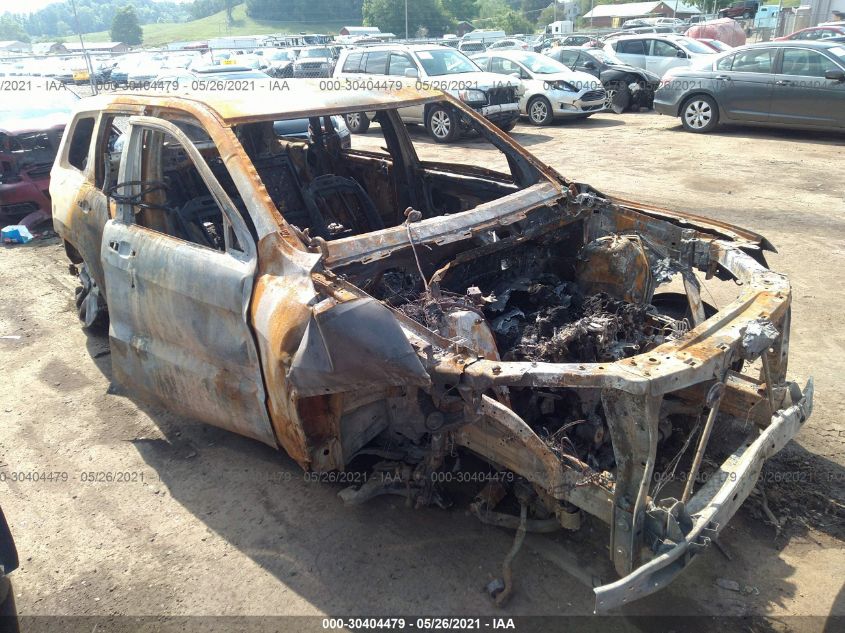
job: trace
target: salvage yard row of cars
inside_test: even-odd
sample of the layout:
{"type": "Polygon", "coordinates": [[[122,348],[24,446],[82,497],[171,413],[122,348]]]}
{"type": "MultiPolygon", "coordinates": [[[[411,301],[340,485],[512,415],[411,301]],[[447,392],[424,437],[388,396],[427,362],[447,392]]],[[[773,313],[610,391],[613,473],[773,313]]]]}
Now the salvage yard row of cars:
{"type": "MultiPolygon", "coordinates": [[[[720,123],[756,124],[834,130],[845,129],[845,43],[831,37],[821,41],[774,41],[706,53],[682,36],[657,35],[621,37],[603,47],[558,47],[543,55],[528,51],[494,50],[468,57],[450,47],[431,45],[384,45],[343,49],[333,69],[332,82],[323,88],[342,87],[349,81],[408,81],[417,86],[442,88],[505,131],[512,131],[521,115],[534,125],[547,125],[558,119],[581,120],[600,112],[654,107],[657,112],[679,118],[685,130],[698,133],[712,132],[720,123]],[[635,41],[640,46],[638,54],[629,45],[635,41]]],[[[3,226],[15,223],[31,225],[49,216],[48,168],[54,158],[61,132],[77,97],[71,90],[56,91],[29,104],[12,90],[0,91],[0,155],[2,159],[0,175],[0,221],[3,226]]],[[[192,60],[185,67],[169,62],[156,69],[151,85],[186,90],[268,80],[266,72],[244,65],[222,63],[232,58],[218,52],[207,56],[174,55],[173,60],[192,60]],[[216,60],[216,64],[192,63],[216,60]]],[[[458,112],[448,107],[416,106],[401,110],[404,122],[423,125],[436,142],[456,142],[467,129],[458,112]]],[[[346,113],[343,134],[367,132],[375,113],[346,113]]],[[[33,77],[9,77],[9,86],[31,84],[33,77]]],[[[308,124],[302,119],[300,134],[307,134],[308,124]]]]}

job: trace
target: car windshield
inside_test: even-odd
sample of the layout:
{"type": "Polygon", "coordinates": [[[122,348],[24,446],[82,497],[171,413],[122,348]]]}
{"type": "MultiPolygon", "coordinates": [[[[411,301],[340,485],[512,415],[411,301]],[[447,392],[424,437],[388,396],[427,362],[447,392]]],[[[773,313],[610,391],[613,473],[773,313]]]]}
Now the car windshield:
{"type": "Polygon", "coordinates": [[[311,49],[304,49],[300,54],[299,58],[327,58],[332,56],[328,48],[313,48],[311,49]]]}
{"type": "Polygon", "coordinates": [[[606,64],[611,64],[624,65],[625,63],[613,53],[600,49],[596,49],[588,51],[587,55],[591,56],[600,62],[606,64]]]}
{"type": "Polygon", "coordinates": [[[718,40],[710,40],[706,43],[716,48],[720,51],[726,51],[731,50],[731,47],[725,43],[718,40]]]}
{"type": "Polygon", "coordinates": [[[433,49],[417,51],[416,55],[428,76],[436,76],[474,72],[479,71],[479,68],[468,58],[460,52],[450,49],[433,49]]]}
{"type": "Polygon", "coordinates": [[[538,54],[526,54],[518,58],[518,61],[522,63],[529,71],[535,74],[552,74],[569,71],[568,67],[557,61],[544,55],[538,54]]]}
{"type": "Polygon", "coordinates": [[[703,43],[689,38],[679,38],[674,42],[682,46],[690,52],[701,54],[713,54],[715,51],[703,43]]]}
{"type": "Polygon", "coordinates": [[[289,51],[277,51],[265,56],[269,59],[275,61],[289,61],[293,59],[293,54],[289,51]]]}
{"type": "Polygon", "coordinates": [[[845,46],[836,46],[828,49],[828,53],[835,57],[840,63],[845,64],[845,46]]]}

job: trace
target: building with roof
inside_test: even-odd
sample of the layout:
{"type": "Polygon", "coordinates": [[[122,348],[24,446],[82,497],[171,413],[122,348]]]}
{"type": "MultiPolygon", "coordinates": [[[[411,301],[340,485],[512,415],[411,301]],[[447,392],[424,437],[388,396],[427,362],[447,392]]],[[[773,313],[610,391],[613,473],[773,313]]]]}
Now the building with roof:
{"type": "Polygon", "coordinates": [[[672,0],[640,2],[621,4],[598,5],[584,15],[584,21],[597,28],[612,27],[619,28],[628,19],[654,17],[677,17],[683,19],[702,13],[697,7],[672,0]]]}
{"type": "Polygon", "coordinates": [[[31,52],[36,55],[63,54],[69,53],[64,44],[60,42],[42,42],[38,43],[32,44],[31,48],[31,52]]]}
{"type": "Polygon", "coordinates": [[[29,44],[25,42],[13,40],[7,41],[0,41],[0,53],[23,53],[30,52],[31,49],[29,44]]]}
{"type": "MultiPolygon", "coordinates": [[[[113,53],[123,53],[129,51],[130,47],[126,44],[121,42],[85,42],[84,47],[85,51],[90,52],[113,53]]],[[[79,53],[83,52],[83,48],[81,44],[77,43],[66,43],[64,45],[68,52],[74,52],[79,53]]]]}

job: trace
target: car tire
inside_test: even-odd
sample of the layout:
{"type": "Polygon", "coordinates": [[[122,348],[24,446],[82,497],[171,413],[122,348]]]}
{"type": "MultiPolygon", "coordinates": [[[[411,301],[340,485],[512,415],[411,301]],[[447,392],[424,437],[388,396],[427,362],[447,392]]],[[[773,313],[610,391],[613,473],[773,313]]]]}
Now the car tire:
{"type": "Polygon", "coordinates": [[[498,128],[507,133],[511,132],[517,124],[517,120],[515,119],[505,124],[497,125],[498,128]]]}
{"type": "Polygon", "coordinates": [[[366,113],[362,112],[346,113],[345,118],[347,126],[352,133],[361,134],[366,133],[370,125],[370,120],[366,113]]]}
{"type": "Polygon", "coordinates": [[[745,11],[742,16],[744,20],[745,19],[749,19],[753,17],[751,12],[749,11],[745,11]]]}
{"type": "Polygon", "coordinates": [[[605,111],[610,112],[614,112],[613,107],[613,99],[622,91],[629,90],[625,82],[609,82],[605,88],[606,95],[605,104],[605,111]]]}
{"type": "Polygon", "coordinates": [[[436,143],[449,143],[457,140],[460,136],[460,124],[456,113],[452,109],[437,105],[430,110],[426,119],[426,128],[429,134],[436,143]]]}
{"type": "Polygon", "coordinates": [[[95,332],[100,332],[106,330],[108,326],[108,311],[106,301],[94,279],[91,275],[87,264],[83,262],[78,268],[78,277],[81,285],[77,287],[75,301],[79,318],[85,328],[95,332]]]}
{"type": "Polygon", "coordinates": [[[705,133],[710,132],[717,126],[719,117],[718,106],[716,102],[712,97],[705,95],[695,95],[683,103],[680,112],[680,117],[684,128],[688,131],[696,133],[705,133]]]}
{"type": "Polygon", "coordinates": [[[550,125],[553,120],[553,114],[551,105],[547,98],[540,96],[535,96],[528,102],[526,110],[530,122],[535,125],[542,126],[550,125]]]}

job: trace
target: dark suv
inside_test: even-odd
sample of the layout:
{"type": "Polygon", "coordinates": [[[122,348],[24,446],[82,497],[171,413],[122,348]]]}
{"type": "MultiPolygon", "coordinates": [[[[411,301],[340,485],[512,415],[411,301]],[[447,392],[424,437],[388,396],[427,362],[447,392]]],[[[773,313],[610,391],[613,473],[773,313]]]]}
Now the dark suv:
{"type": "Polygon", "coordinates": [[[734,2],[727,7],[719,10],[718,14],[720,18],[739,18],[750,19],[755,17],[759,6],[758,0],[742,0],[737,2],[734,2]]]}

